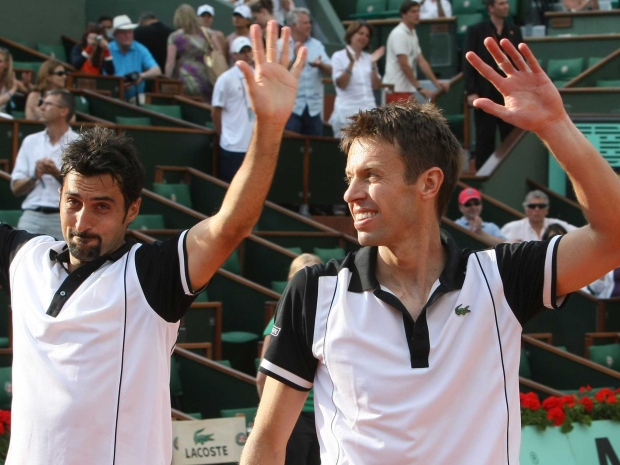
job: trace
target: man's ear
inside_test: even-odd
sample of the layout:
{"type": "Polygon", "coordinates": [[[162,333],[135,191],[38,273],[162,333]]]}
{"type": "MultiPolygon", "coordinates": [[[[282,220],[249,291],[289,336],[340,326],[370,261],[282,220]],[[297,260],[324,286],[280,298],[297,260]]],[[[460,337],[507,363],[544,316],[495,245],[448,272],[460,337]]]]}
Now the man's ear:
{"type": "Polygon", "coordinates": [[[420,193],[423,199],[428,199],[436,197],[438,194],[444,179],[443,171],[437,167],[433,167],[420,174],[418,180],[418,184],[420,189],[420,193]]]}
{"type": "Polygon", "coordinates": [[[125,222],[128,224],[134,221],[136,217],[139,213],[141,202],[141,198],[139,198],[132,202],[129,207],[126,215],[125,222]]]}

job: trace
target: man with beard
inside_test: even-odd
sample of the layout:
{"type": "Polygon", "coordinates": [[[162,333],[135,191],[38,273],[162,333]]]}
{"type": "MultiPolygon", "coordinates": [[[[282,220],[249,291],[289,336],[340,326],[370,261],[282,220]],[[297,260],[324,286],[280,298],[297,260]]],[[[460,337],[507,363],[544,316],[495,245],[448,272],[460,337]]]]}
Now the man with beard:
{"type": "MultiPolygon", "coordinates": [[[[268,24],[267,47],[263,50],[261,29],[255,25],[251,31],[256,71],[244,62],[237,63],[246,79],[256,118],[256,131],[239,172],[232,181],[218,213],[167,241],[148,245],[125,241],[126,229],[139,213],[145,171],[130,140],[114,131],[98,127],[84,133],[64,150],[60,173],[60,216],[64,242],[4,226],[0,227],[0,286],[11,291],[14,341],[12,428],[7,463],[37,465],[170,464],[172,457],[169,380],[171,354],[176,338],[180,319],[230,253],[249,235],[259,216],[274,173],[282,135],[295,100],[297,82],[305,57],[303,50],[289,71],[288,53],[276,62],[277,22],[268,24]]],[[[285,28],[282,34],[288,44],[289,29],[285,28]]]]}

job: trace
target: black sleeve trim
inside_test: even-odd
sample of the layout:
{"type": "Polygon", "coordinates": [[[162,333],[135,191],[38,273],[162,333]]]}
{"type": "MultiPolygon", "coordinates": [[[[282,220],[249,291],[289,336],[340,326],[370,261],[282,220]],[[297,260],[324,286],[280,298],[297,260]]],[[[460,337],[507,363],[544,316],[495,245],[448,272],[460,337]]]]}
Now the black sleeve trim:
{"type": "Polygon", "coordinates": [[[270,377],[275,379],[280,382],[298,391],[305,392],[309,392],[312,388],[308,389],[304,388],[273,372],[262,367],[259,367],[259,371],[270,377]]]}

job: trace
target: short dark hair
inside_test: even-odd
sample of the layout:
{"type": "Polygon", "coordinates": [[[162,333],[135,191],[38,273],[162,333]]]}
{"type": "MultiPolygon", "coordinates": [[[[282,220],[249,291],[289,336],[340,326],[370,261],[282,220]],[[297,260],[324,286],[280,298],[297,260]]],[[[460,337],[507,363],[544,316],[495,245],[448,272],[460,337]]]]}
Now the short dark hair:
{"type": "Polygon", "coordinates": [[[109,16],[105,15],[103,15],[98,18],[97,23],[101,23],[103,21],[113,21],[113,18],[109,16]]]}
{"type": "MultiPolygon", "coordinates": [[[[373,28],[367,23],[363,20],[353,20],[349,25],[345,33],[344,40],[346,44],[350,44],[351,38],[363,27],[367,27],[369,34],[369,39],[372,39],[373,33],[373,28]]],[[[366,48],[370,47],[370,41],[369,43],[366,48]]]]}
{"type": "Polygon", "coordinates": [[[138,20],[139,23],[143,23],[141,22],[154,19],[157,19],[157,17],[154,12],[150,11],[144,11],[146,12],[142,12],[138,20]]]}
{"type": "Polygon", "coordinates": [[[494,6],[496,0],[483,0],[484,7],[485,6],[488,10],[488,8],[494,6]]]}
{"type": "Polygon", "coordinates": [[[69,91],[65,89],[56,89],[45,92],[45,96],[60,95],[60,100],[62,107],[68,108],[68,113],[66,119],[67,122],[71,121],[75,113],[75,99],[73,94],[69,91]]]}
{"type": "Polygon", "coordinates": [[[542,240],[546,240],[551,238],[557,235],[563,235],[567,234],[567,230],[561,224],[557,223],[553,223],[549,225],[548,225],[544,232],[543,231],[542,240]]]}
{"type": "Polygon", "coordinates": [[[61,184],[64,185],[64,179],[68,173],[74,171],[84,176],[97,176],[109,174],[118,184],[124,199],[126,213],[131,204],[139,198],[144,184],[145,172],[143,165],[139,159],[137,151],[131,139],[123,134],[119,135],[113,130],[99,126],[82,132],[80,136],[65,147],[61,160],[61,184]]]}
{"type": "Polygon", "coordinates": [[[400,13],[401,16],[407,13],[412,7],[416,6],[420,7],[420,3],[416,1],[410,0],[405,0],[401,5],[399,9],[400,13]]]}
{"type": "Polygon", "coordinates": [[[252,12],[257,13],[261,11],[263,9],[268,10],[269,14],[273,14],[274,8],[272,0],[259,0],[251,5],[250,7],[252,12]]]}
{"type": "Polygon", "coordinates": [[[394,146],[403,160],[405,167],[404,178],[406,183],[415,183],[422,172],[436,166],[442,170],[444,177],[437,199],[436,209],[439,219],[443,215],[451,198],[461,171],[463,158],[460,144],[449,128],[446,120],[439,109],[433,104],[427,103],[420,105],[412,101],[405,102],[401,101],[358,113],[348,118],[353,121],[342,129],[341,149],[348,154],[353,143],[357,140],[364,139],[379,142],[386,142],[394,146]]]}

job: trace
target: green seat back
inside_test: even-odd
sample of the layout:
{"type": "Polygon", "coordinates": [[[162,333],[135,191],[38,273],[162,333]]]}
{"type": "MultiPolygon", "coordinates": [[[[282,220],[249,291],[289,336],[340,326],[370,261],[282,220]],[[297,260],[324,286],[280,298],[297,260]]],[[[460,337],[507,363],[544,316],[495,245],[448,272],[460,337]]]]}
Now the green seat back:
{"type": "Polygon", "coordinates": [[[238,250],[234,250],[231,254],[222,265],[222,268],[234,274],[241,275],[241,265],[238,250]]]}
{"type": "Polygon", "coordinates": [[[302,248],[300,247],[286,247],[286,249],[293,253],[298,254],[296,255],[301,255],[303,252],[302,248]]]}
{"type": "Polygon", "coordinates": [[[22,210],[0,210],[0,223],[5,223],[17,229],[17,224],[23,212],[22,210]]]}
{"type": "Polygon", "coordinates": [[[13,68],[16,69],[31,70],[34,74],[34,78],[36,78],[36,76],[43,62],[20,62],[14,61],[13,64],[13,68]]]}
{"type": "Polygon", "coordinates": [[[604,58],[600,57],[588,57],[587,60],[587,67],[590,68],[597,64],[598,63],[604,58]]]}
{"type": "Polygon", "coordinates": [[[460,46],[464,44],[465,37],[467,33],[469,27],[482,21],[483,17],[482,13],[473,13],[469,14],[461,14],[457,15],[457,39],[460,46]]]}
{"type": "Polygon", "coordinates": [[[288,281],[272,281],[271,284],[271,288],[272,290],[281,294],[283,293],[285,289],[288,284],[288,281]]]}
{"type": "Polygon", "coordinates": [[[182,119],[182,113],[180,105],[165,105],[147,104],[143,104],[142,108],[161,114],[179,119],[182,119]]]}
{"type": "Polygon", "coordinates": [[[129,229],[141,230],[158,229],[165,229],[165,227],[163,215],[157,214],[139,214],[130,225],[129,229]]]}
{"type": "Polygon", "coordinates": [[[357,0],[356,5],[356,14],[369,15],[376,15],[380,14],[386,10],[386,0],[357,0]]]}
{"type": "Polygon", "coordinates": [[[222,333],[222,342],[234,344],[241,344],[256,341],[260,338],[257,334],[248,332],[240,331],[230,331],[222,333]]]}
{"type": "Polygon", "coordinates": [[[452,7],[453,15],[459,17],[463,15],[470,15],[483,12],[485,8],[482,0],[452,0],[452,7]]]}
{"type": "Polygon", "coordinates": [[[596,87],[620,87],[620,79],[608,79],[610,80],[604,79],[606,80],[596,80],[596,87]]]}
{"type": "Polygon", "coordinates": [[[528,359],[526,350],[522,348],[521,350],[519,370],[519,376],[522,377],[526,378],[531,379],[531,368],[529,363],[529,359],[528,359]]]}
{"type": "Polygon", "coordinates": [[[147,116],[137,117],[130,117],[116,116],[115,119],[116,124],[127,126],[152,126],[151,118],[147,116]]]}
{"type": "Polygon", "coordinates": [[[589,351],[589,358],[594,362],[614,370],[620,371],[620,343],[615,344],[597,345],[590,346],[589,351]]]}
{"type": "Polygon", "coordinates": [[[185,342],[193,343],[202,342],[210,342],[214,345],[216,338],[216,308],[190,308],[186,313],[184,319],[185,342]]]}
{"type": "Polygon", "coordinates": [[[11,408],[12,394],[12,367],[0,367],[0,409],[7,410],[11,408]]]}
{"type": "Polygon", "coordinates": [[[87,99],[83,96],[79,95],[75,97],[75,110],[78,112],[86,113],[87,114],[90,112],[89,103],[87,99]]]}
{"type": "Polygon", "coordinates": [[[182,383],[180,376],[178,363],[175,357],[172,357],[171,360],[170,388],[170,393],[172,397],[178,397],[183,395],[182,383]]]}
{"type": "Polygon", "coordinates": [[[167,198],[168,199],[190,208],[192,208],[191,196],[190,195],[189,186],[184,183],[153,183],[153,189],[155,193],[167,198]]]}
{"type": "Polygon", "coordinates": [[[195,302],[209,302],[208,294],[206,290],[197,295],[195,302]]]}
{"type": "Polygon", "coordinates": [[[11,110],[11,115],[12,115],[14,119],[25,119],[25,113],[26,112],[22,111],[11,110]]]}
{"type": "Polygon", "coordinates": [[[562,80],[565,81],[569,81],[578,75],[583,71],[584,63],[584,58],[560,59],[552,59],[554,58],[548,60],[547,73],[552,81],[562,80]]]}
{"type": "Polygon", "coordinates": [[[327,263],[329,260],[333,259],[338,260],[343,258],[347,255],[344,249],[339,247],[335,248],[320,248],[314,247],[314,254],[320,258],[323,263],[327,263]]]}
{"type": "Polygon", "coordinates": [[[555,80],[553,82],[556,87],[557,88],[561,88],[565,86],[570,81],[568,80],[555,80]]]}
{"type": "Polygon", "coordinates": [[[215,362],[223,366],[230,368],[232,368],[231,362],[228,360],[216,360],[215,362]]]}
{"type": "Polygon", "coordinates": [[[54,45],[37,43],[36,49],[40,52],[51,57],[52,58],[63,62],[67,62],[66,53],[64,47],[61,45],[54,45]]]}

